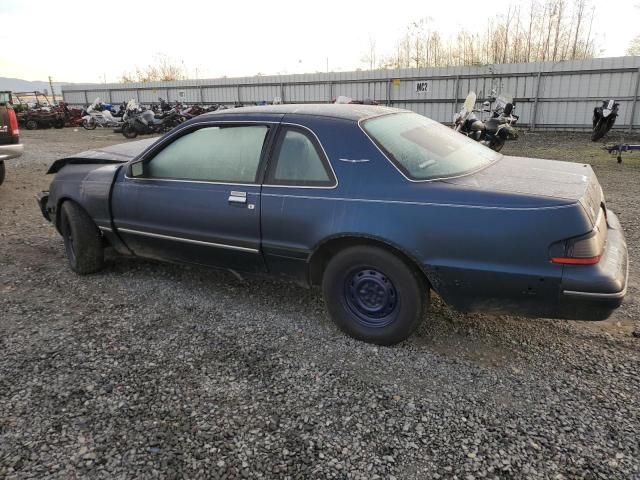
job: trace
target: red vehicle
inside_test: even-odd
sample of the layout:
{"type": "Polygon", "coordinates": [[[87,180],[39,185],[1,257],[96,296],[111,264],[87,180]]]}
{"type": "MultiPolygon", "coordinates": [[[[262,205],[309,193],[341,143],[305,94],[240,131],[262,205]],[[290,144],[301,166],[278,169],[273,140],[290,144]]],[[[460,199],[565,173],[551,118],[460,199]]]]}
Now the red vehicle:
{"type": "Polygon", "coordinates": [[[20,125],[24,126],[28,130],[32,130],[40,128],[63,128],[65,124],[64,114],[51,104],[47,96],[40,92],[35,91],[31,92],[12,92],[17,101],[14,105],[20,125]]]}
{"type": "Polygon", "coordinates": [[[56,107],[56,111],[61,112],[64,117],[64,125],[68,127],[78,127],[82,125],[82,116],[83,109],[74,107],[70,108],[66,102],[59,102],[58,106],[56,107]]]}
{"type": "Polygon", "coordinates": [[[23,151],[23,146],[19,140],[19,131],[17,117],[12,106],[11,92],[5,91],[0,92],[0,184],[3,183],[5,176],[5,166],[4,161],[21,156],[23,151]]]}

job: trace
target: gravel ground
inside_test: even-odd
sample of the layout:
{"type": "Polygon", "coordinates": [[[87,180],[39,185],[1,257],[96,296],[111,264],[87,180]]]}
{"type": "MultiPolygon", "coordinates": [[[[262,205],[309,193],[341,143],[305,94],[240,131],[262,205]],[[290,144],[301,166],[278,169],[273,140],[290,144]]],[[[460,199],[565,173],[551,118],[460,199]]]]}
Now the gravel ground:
{"type": "Polygon", "coordinates": [[[92,132],[67,130],[24,132],[25,156],[8,163],[6,182],[0,192],[0,478],[348,478],[352,479],[499,478],[640,478],[640,375],[640,315],[636,266],[639,257],[640,155],[629,155],[620,166],[583,134],[527,134],[505,148],[507,153],[590,162],[596,169],[611,208],[620,216],[630,246],[631,270],[628,299],[609,321],[594,323],[530,320],[509,316],[460,315],[435,300],[430,316],[412,339],[391,349],[357,342],[341,334],[327,318],[320,292],[261,279],[241,281],[226,273],[133,259],[111,258],[104,273],[79,278],[67,268],[62,241],[38,212],[33,195],[49,185],[44,172],[53,159],[92,147],[122,142],[123,137],[98,130],[92,132]]]}

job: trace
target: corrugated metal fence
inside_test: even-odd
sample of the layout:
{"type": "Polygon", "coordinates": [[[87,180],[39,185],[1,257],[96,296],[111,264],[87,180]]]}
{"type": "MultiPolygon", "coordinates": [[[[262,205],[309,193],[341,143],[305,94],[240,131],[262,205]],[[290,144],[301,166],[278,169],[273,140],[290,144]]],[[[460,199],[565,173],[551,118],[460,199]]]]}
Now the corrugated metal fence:
{"type": "Polygon", "coordinates": [[[638,100],[640,84],[640,56],[571,61],[460,67],[365,71],[193,80],[128,84],[75,84],[61,87],[65,100],[72,105],[88,105],[96,96],[112,103],[119,103],[133,98],[144,104],[155,102],[161,97],[171,102],[178,100],[184,103],[244,105],[265,101],[271,103],[277,97],[285,103],[327,103],[341,95],[358,100],[373,99],[382,104],[412,110],[442,122],[451,122],[454,113],[460,109],[466,95],[471,89],[476,92],[480,101],[494,89],[498,92],[511,93],[517,103],[516,113],[520,116],[520,124],[536,128],[590,128],[593,108],[602,100],[613,98],[620,103],[616,127],[630,129],[640,127],[640,107],[638,100]]]}

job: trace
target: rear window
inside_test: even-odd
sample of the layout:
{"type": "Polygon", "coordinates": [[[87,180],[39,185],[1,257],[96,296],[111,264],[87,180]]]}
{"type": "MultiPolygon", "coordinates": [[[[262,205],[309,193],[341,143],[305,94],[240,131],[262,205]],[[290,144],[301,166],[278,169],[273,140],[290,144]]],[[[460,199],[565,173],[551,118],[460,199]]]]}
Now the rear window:
{"type": "Polygon", "coordinates": [[[500,154],[435,121],[414,113],[398,113],[368,119],[362,123],[364,130],[406,176],[414,180],[425,180],[458,176],[478,170],[500,158],[500,154]]]}

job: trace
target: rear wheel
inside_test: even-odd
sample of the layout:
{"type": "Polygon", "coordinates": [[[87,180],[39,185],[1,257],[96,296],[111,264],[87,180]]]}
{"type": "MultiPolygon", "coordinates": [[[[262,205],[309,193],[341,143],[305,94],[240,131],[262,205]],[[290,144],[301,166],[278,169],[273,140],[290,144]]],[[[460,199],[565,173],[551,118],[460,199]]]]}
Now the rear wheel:
{"type": "Polygon", "coordinates": [[[79,274],[87,274],[96,272],[102,269],[104,264],[104,249],[100,232],[90,216],[78,205],[71,201],[65,201],[62,205],[60,217],[60,231],[62,235],[69,264],[72,270],[79,274]]]}
{"type": "Polygon", "coordinates": [[[122,133],[126,138],[131,139],[136,138],[138,134],[137,131],[134,126],[129,123],[127,123],[122,126],[122,133]]]}
{"type": "Polygon", "coordinates": [[[370,246],[348,248],[338,253],[329,262],[323,276],[322,287],[328,310],[334,322],[346,333],[357,339],[376,344],[389,345],[395,344],[408,338],[420,323],[429,299],[427,286],[419,273],[394,254],[384,249],[370,246]]]}
{"type": "Polygon", "coordinates": [[[597,123],[593,130],[591,137],[591,141],[596,141],[603,137],[606,133],[608,129],[607,126],[607,122],[602,119],[600,119],[597,123]]]}
{"type": "Polygon", "coordinates": [[[25,128],[28,130],[34,130],[38,128],[38,122],[35,120],[31,119],[25,122],[25,128]]]}
{"type": "Polygon", "coordinates": [[[54,128],[59,129],[60,129],[64,128],[65,124],[65,120],[62,118],[58,119],[56,119],[53,123],[54,128]]]}
{"type": "Polygon", "coordinates": [[[496,136],[492,141],[490,147],[492,149],[497,152],[501,151],[505,144],[505,140],[499,136],[496,136]]]}

